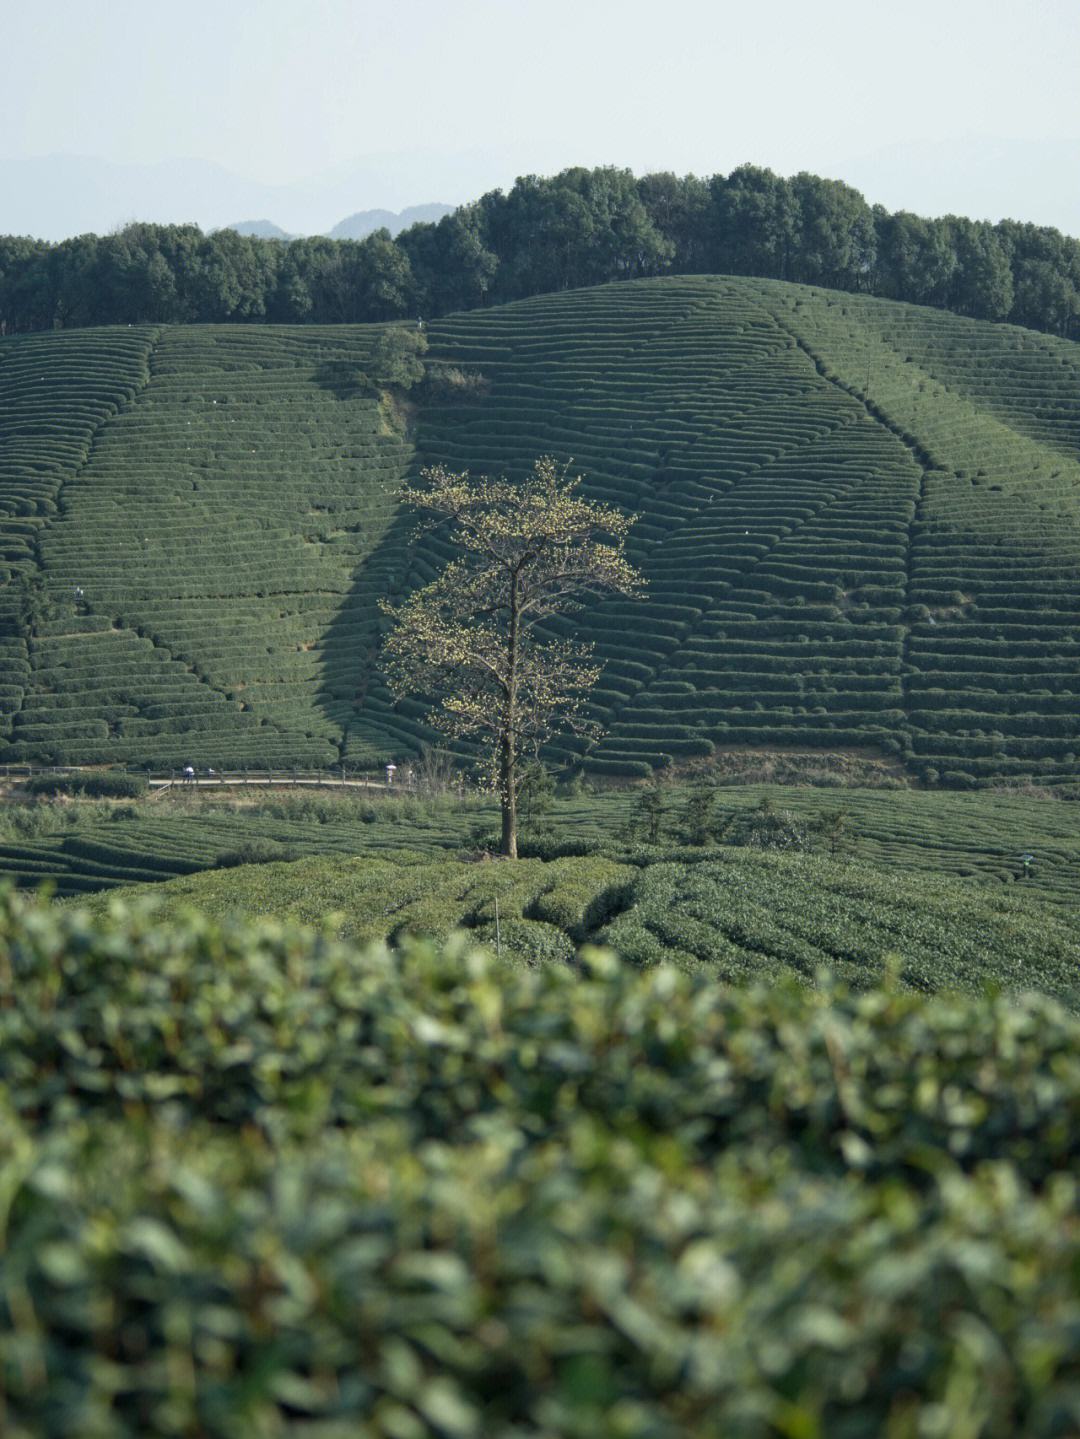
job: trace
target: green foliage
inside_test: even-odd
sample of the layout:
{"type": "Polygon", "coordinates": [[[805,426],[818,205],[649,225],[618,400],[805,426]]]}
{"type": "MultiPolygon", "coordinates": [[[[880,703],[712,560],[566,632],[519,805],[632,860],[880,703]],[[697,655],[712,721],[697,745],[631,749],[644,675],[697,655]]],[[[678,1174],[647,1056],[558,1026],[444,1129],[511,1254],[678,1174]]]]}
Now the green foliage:
{"type": "Polygon", "coordinates": [[[678,820],[680,838],[685,843],[698,846],[708,844],[714,837],[717,824],[716,807],[717,794],[714,787],[702,786],[690,791],[678,820]]]}
{"type": "MultiPolygon", "coordinates": [[[[408,934],[444,938],[457,929],[473,930],[494,942],[495,900],[499,901],[501,921],[521,920],[517,935],[523,941],[532,920],[562,928],[575,942],[582,939],[609,912],[605,897],[623,884],[627,871],[623,865],[598,856],[559,858],[549,863],[530,857],[513,866],[434,859],[401,850],[379,858],[320,858],[277,864],[285,849],[252,839],[250,846],[263,857],[239,862],[260,865],[259,870],[221,870],[171,880],[160,892],[168,914],[177,915],[191,905],[222,918],[234,913],[288,917],[317,925],[327,913],[335,913],[340,934],[356,941],[399,940],[408,934]]],[[[572,944],[559,942],[560,955],[572,954],[572,944]]],[[[95,907],[104,913],[112,899],[95,901],[95,907]]]]}
{"type": "Polygon", "coordinates": [[[494,1436],[710,1436],[976,1434],[988,1439],[1065,1434],[1077,1425],[1077,1204],[1069,1171],[1080,1110],[1080,1023],[1047,999],[925,998],[885,986],[861,995],[778,986],[741,991],[665,968],[639,972],[595,951],[583,968],[500,966],[457,945],[362,951],[294,927],[220,927],[195,915],[166,926],[150,909],[93,918],[5,903],[0,910],[0,1151],[5,1221],[0,1307],[6,1435],[23,1439],[102,1433],[122,1439],[259,1434],[494,1436]]]}
{"type": "Polygon", "coordinates": [[[1003,891],[974,893],[953,881],[885,873],[863,864],[789,852],[783,846],[764,849],[685,850],[645,867],[627,892],[623,910],[594,936],[639,964],[666,962],[706,970],[726,980],[791,977],[810,983],[825,968],[859,988],[874,984],[889,964],[902,984],[927,992],[956,989],[978,992],[986,986],[1012,991],[1033,985],[1075,1007],[1080,999],[1080,949],[1068,923],[1003,891]]]}
{"type": "Polygon", "coordinates": [[[498,957],[528,965],[569,964],[574,960],[575,947],[568,935],[556,925],[511,916],[505,918],[500,914],[498,926],[493,919],[477,925],[472,932],[476,942],[483,944],[498,957]]]}
{"type": "Polygon", "coordinates": [[[651,845],[658,845],[663,834],[667,811],[663,791],[655,781],[639,792],[632,806],[624,832],[626,839],[630,841],[639,840],[651,845]]]}
{"type": "Polygon", "coordinates": [[[519,811],[523,821],[527,823],[540,816],[548,814],[552,809],[555,792],[555,782],[546,767],[541,762],[534,762],[525,766],[522,774],[518,792],[519,811]]]}
{"type": "Polygon", "coordinates": [[[73,772],[33,775],[25,783],[23,787],[28,794],[36,796],[81,795],[90,798],[138,798],[147,794],[147,781],[142,775],[113,772],[73,772]]]}
{"type": "Polygon", "coordinates": [[[855,838],[852,832],[850,815],[844,809],[835,809],[821,814],[814,823],[813,830],[829,853],[834,856],[852,851],[855,846],[855,838]]]}
{"type": "Polygon", "coordinates": [[[861,194],[841,182],[803,173],[787,179],[759,167],[743,164],[726,176],[633,175],[624,169],[573,167],[551,177],[523,176],[506,192],[495,190],[434,223],[415,224],[393,239],[385,229],[358,241],[256,239],[223,229],[207,236],[191,225],[132,224],[109,236],[86,235],[56,245],[0,236],[0,322],[9,332],[77,325],[210,322],[381,322],[416,313],[441,314],[587,285],[665,273],[699,274],[713,271],[794,280],[950,309],[982,319],[1003,319],[1072,338],[1080,328],[1080,242],[1054,229],[1005,220],[996,225],[953,216],[931,219],[869,206],[861,194]]]}
{"type": "Polygon", "coordinates": [[[52,619],[55,613],[53,601],[41,575],[30,571],[22,571],[14,581],[15,601],[15,616],[19,624],[32,636],[41,624],[52,619]]]}
{"type": "MultiPolygon", "coordinates": [[[[321,858],[171,879],[160,891],[169,915],[178,916],[190,906],[222,919],[234,913],[296,918],[315,924],[333,910],[338,933],[357,940],[400,940],[408,934],[442,938],[463,927],[493,944],[496,899],[503,923],[520,920],[514,952],[534,960],[551,951],[551,936],[535,932],[536,953],[528,955],[529,922],[560,928],[568,942],[557,947],[564,958],[573,946],[600,939],[635,963],[703,967],[726,979],[790,976],[811,984],[821,968],[833,969],[858,988],[877,983],[889,954],[897,957],[899,982],[922,990],[961,989],[977,992],[989,983],[1011,992],[1034,986],[1074,1006],[1080,998],[1080,952],[1068,913],[1060,916],[1039,903],[1033,879],[1007,889],[981,890],[951,879],[889,873],[856,861],[768,848],[690,847],[666,850],[650,845],[616,851],[616,860],[596,855],[522,859],[518,864],[437,860],[401,852],[385,858],[321,858]]],[[[89,856],[99,852],[84,841],[68,841],[89,856]]],[[[112,899],[100,898],[93,907],[105,913],[112,899]]]]}
{"type": "Polygon", "coordinates": [[[416,329],[395,326],[385,329],[372,346],[367,371],[369,379],[376,385],[408,390],[423,379],[425,371],[424,358],[429,344],[423,333],[416,329]]]}
{"type": "MultiPolygon", "coordinates": [[[[123,825],[113,824],[108,806],[75,799],[62,806],[12,803],[0,808],[0,871],[30,886],[50,877],[63,896],[213,867],[217,854],[259,837],[306,856],[380,856],[406,847],[420,857],[448,856],[486,836],[485,849],[497,848],[494,802],[480,794],[430,796],[345,789],[278,791],[241,787],[234,801],[228,791],[177,788],[125,809],[135,816],[123,825]]],[[[966,793],[877,788],[784,787],[726,785],[722,788],[716,838],[722,840],[722,826],[758,809],[763,795],[802,818],[815,852],[829,853],[829,842],[820,833],[821,818],[840,807],[849,818],[850,856],[873,868],[959,879],[984,899],[1017,881],[1019,853],[1032,852],[1037,858],[1025,888],[1063,911],[1080,905],[1080,838],[1074,806],[1030,785],[966,793]]],[[[552,810],[524,828],[520,852],[538,858],[584,855],[643,838],[629,822],[641,789],[578,788],[557,798],[552,810]]],[[[690,788],[671,784],[668,817],[684,809],[690,788]]]]}
{"type": "Polygon", "coordinates": [[[490,392],[490,383],[480,371],[440,362],[428,362],[425,367],[422,398],[427,402],[446,403],[470,403],[486,397],[490,392]]]}
{"type": "Polygon", "coordinates": [[[339,747],[365,660],[377,648],[376,594],[353,591],[357,569],[379,544],[394,519],[393,492],[409,453],[400,436],[385,433],[377,399],[339,382],[365,365],[382,331],[180,328],[169,330],[75,331],[1,341],[0,408],[11,433],[33,432],[29,449],[0,448],[0,474],[7,499],[0,541],[23,578],[0,592],[0,641],[3,757],[79,763],[140,762],[162,768],[283,764],[326,767],[341,758],[339,747]],[[19,594],[31,581],[48,605],[27,635],[19,594]],[[57,522],[57,497],[65,485],[63,524],[57,522]]]}
{"type": "Polygon", "coordinates": [[[719,836],[725,844],[745,846],[756,849],[778,851],[808,851],[813,847],[815,826],[810,824],[802,817],[785,808],[776,809],[771,795],[765,794],[755,810],[730,815],[719,831],[719,836]]]}
{"type": "Polygon", "coordinates": [[[253,839],[232,849],[220,853],[216,856],[214,867],[218,869],[230,869],[245,865],[290,862],[298,858],[298,853],[272,841],[253,839]]]}
{"type": "MultiPolygon", "coordinates": [[[[0,872],[30,886],[49,878],[65,896],[213,868],[217,854],[260,838],[304,856],[380,856],[407,848],[419,859],[455,855],[468,843],[494,851],[498,843],[494,801],[477,794],[422,797],[345,789],[274,791],[241,788],[234,802],[225,791],[175,789],[144,802],[120,805],[130,818],[116,825],[110,806],[74,799],[63,805],[9,804],[0,808],[0,872]]],[[[908,790],[802,787],[728,786],[721,789],[717,840],[724,824],[757,810],[764,795],[802,819],[814,853],[829,854],[830,842],[821,832],[821,819],[840,808],[850,818],[838,853],[876,869],[961,880],[976,905],[1014,892],[1022,851],[1036,855],[1023,889],[1066,914],[1080,903],[1080,838],[1074,806],[1032,786],[970,793],[908,790]]],[[[557,798],[551,811],[523,829],[520,852],[546,859],[618,850],[643,838],[628,822],[641,790],[596,790],[591,786],[557,798]]],[[[666,825],[685,808],[691,788],[671,784],[666,825]]],[[[686,838],[664,828],[661,843],[686,838]]],[[[337,903],[329,890],[320,897],[328,908],[337,903]]],[[[242,887],[233,900],[244,907],[242,887]]]]}

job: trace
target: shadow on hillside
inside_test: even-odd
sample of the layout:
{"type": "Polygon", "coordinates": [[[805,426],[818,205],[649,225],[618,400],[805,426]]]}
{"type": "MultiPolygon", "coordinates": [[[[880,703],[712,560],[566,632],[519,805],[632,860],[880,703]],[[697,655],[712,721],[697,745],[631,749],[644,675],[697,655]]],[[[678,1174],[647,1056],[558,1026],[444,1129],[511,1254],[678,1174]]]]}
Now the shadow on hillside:
{"type": "MultiPolygon", "coordinates": [[[[415,512],[399,508],[389,521],[385,532],[353,574],[352,584],[323,637],[323,673],[316,702],[322,713],[342,731],[341,750],[345,763],[364,762],[361,753],[375,743],[381,751],[404,753],[409,746],[411,725],[406,719],[400,730],[379,678],[378,657],[382,639],[390,623],[378,610],[379,599],[400,600],[422,579],[414,570],[418,540],[422,543],[415,512]],[[366,720],[376,727],[365,744],[366,720]],[[382,733],[388,729],[395,739],[382,742],[382,733]]],[[[410,446],[402,458],[397,480],[403,484],[415,479],[426,458],[410,446]]]]}

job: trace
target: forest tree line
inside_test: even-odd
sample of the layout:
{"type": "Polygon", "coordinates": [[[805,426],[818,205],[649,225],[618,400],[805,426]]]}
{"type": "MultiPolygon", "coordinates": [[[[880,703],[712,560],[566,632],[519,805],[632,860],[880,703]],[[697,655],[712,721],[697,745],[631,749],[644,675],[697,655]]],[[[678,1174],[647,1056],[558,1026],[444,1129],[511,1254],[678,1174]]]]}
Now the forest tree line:
{"type": "Polygon", "coordinates": [[[311,323],[374,322],[441,313],[608,281],[673,273],[731,273],[795,281],[943,308],[974,318],[1012,322],[1070,338],[1080,338],[1080,242],[1054,229],[1007,220],[995,224],[953,216],[931,219],[870,205],[847,184],[804,173],[785,179],[758,167],[746,166],[708,179],[659,172],[638,178],[623,168],[570,169],[552,177],[523,176],[506,192],[495,190],[434,223],[417,223],[393,239],[385,229],[359,241],[313,237],[286,242],[242,236],[228,229],[205,234],[196,226],[134,223],[110,235],[85,235],[56,243],[0,236],[0,333],[103,324],[224,322],[311,323]]]}

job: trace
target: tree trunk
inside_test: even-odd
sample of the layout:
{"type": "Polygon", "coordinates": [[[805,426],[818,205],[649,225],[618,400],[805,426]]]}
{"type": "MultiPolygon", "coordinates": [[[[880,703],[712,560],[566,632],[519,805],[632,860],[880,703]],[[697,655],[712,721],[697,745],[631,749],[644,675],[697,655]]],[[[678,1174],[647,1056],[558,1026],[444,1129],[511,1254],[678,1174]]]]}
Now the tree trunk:
{"type": "Polygon", "coordinates": [[[519,641],[519,573],[515,569],[510,577],[508,643],[507,648],[506,713],[501,743],[500,764],[500,794],[502,809],[502,835],[501,852],[504,857],[517,859],[517,780],[516,769],[517,747],[516,721],[517,677],[519,641]]]}
{"type": "Polygon", "coordinates": [[[518,858],[517,841],[517,796],[516,791],[517,781],[514,749],[511,735],[505,735],[502,744],[502,752],[500,762],[500,794],[502,813],[502,832],[501,853],[506,857],[514,859],[518,858]]]}

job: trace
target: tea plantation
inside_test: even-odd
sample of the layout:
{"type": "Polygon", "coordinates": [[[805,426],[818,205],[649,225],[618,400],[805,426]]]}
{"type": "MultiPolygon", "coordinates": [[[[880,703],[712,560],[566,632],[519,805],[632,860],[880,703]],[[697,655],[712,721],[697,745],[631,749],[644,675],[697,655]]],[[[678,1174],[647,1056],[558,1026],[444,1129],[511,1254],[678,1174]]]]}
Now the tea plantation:
{"type": "Polygon", "coordinates": [[[1057,785],[1078,778],[1080,617],[1075,578],[1080,552],[1080,358],[1074,344],[1013,327],[972,322],[944,312],[768,280],[678,276],[550,295],[442,319],[429,328],[432,382],[394,398],[360,379],[378,327],[171,327],[71,332],[0,339],[0,559],[10,579],[0,590],[1,759],[33,756],[66,762],[367,764],[408,754],[427,733],[420,699],[393,702],[379,675],[377,598],[427,580],[447,557],[438,534],[418,535],[393,498],[399,479],[426,463],[521,474],[541,452],[572,460],[589,494],[639,515],[630,547],[649,584],[644,601],[599,604],[578,624],[605,662],[593,706],[608,733],[587,755],[567,741],[550,754],[604,776],[637,776],[743,746],[857,749],[890,756],[928,783],[965,788],[1002,775],[1057,785]]]}
{"type": "Polygon", "coordinates": [[[33,537],[29,556],[12,540],[6,551],[15,580],[4,591],[12,673],[22,688],[5,713],[6,754],[88,762],[123,759],[172,764],[212,756],[220,766],[242,760],[328,764],[339,756],[338,742],[375,650],[372,589],[382,593],[392,579],[375,552],[394,516],[393,494],[410,451],[375,395],[358,380],[376,331],[360,328],[269,331],[177,327],[133,337],[134,331],[37,336],[0,347],[0,449],[19,508],[5,530],[33,537]],[[40,574],[46,601],[30,626],[20,610],[19,574],[40,574]],[[48,465],[51,486],[25,483],[48,465]],[[333,622],[345,628],[333,641],[326,633],[333,622]]]}
{"type": "MultiPolygon", "coordinates": [[[[436,858],[471,849],[497,826],[495,804],[481,795],[425,799],[374,794],[370,799],[339,792],[280,792],[226,803],[212,792],[179,792],[165,800],[0,806],[0,874],[25,888],[49,881],[63,897],[136,883],[157,882],[214,868],[224,854],[240,857],[254,845],[265,859],[326,855],[380,857],[391,851],[436,858]]],[[[765,802],[807,829],[839,814],[844,816],[843,852],[857,864],[1021,892],[1064,910],[1080,907],[1080,834],[1075,805],[992,791],[955,792],[776,785],[734,785],[715,788],[710,839],[723,845],[740,842],[739,826],[765,802]],[[1026,873],[1021,855],[1033,856],[1026,873]]],[[[527,819],[522,839],[527,853],[599,852],[617,856],[627,850],[641,791],[607,789],[560,799],[536,822],[527,819]]],[[[687,843],[685,814],[702,787],[674,784],[662,787],[655,854],[687,843]]],[[[815,848],[829,850],[828,842],[818,837],[815,848]]]]}
{"type": "MultiPolygon", "coordinates": [[[[1056,915],[1023,890],[975,889],[953,880],[895,874],[837,859],[724,847],[632,856],[631,863],[598,856],[481,864],[398,853],[381,858],[318,858],[232,869],[168,881],[153,895],[168,918],[194,911],[221,919],[236,914],[328,924],[344,938],[400,943],[408,936],[444,938],[461,929],[503,955],[531,963],[571,960],[582,942],[602,941],[636,965],[669,963],[733,982],[787,977],[810,983],[825,968],[859,989],[877,982],[891,964],[898,982],[920,990],[1003,988],[1014,993],[1035,988],[1080,1008],[1080,949],[1072,914],[1056,915]]],[[[138,893],[126,891],[93,905],[97,913],[108,913],[113,902],[134,901],[138,893]]]]}
{"type": "Polygon", "coordinates": [[[0,763],[363,769],[412,755],[429,736],[422,699],[393,700],[379,672],[380,601],[429,580],[450,555],[444,539],[403,511],[396,490],[428,463],[521,475],[541,453],[574,463],[588,495],[637,516],[629,551],[648,581],[644,600],[601,602],[573,621],[604,663],[591,703],[603,737],[555,742],[546,758],[577,778],[524,817],[522,861],[483,860],[495,805],[479,793],[175,791],[0,804],[0,876],[24,889],[47,881],[63,904],[0,887],[0,1435],[26,1439],[1056,1439],[1080,1433],[1080,1227],[1075,1173],[1080,1104],[1080,825],[1080,350],[1064,340],[931,310],[768,280],[682,276],[559,293],[444,318],[429,326],[428,378],[405,394],[369,375],[381,326],[141,326],[0,337],[0,763]],[[757,755],[763,773],[815,774],[814,785],[730,782],[757,755]]]}
{"type": "MultiPolygon", "coordinates": [[[[1080,1429],[1080,1235],[1074,1167],[1080,1108],[1080,1022],[1052,999],[913,995],[891,980],[860,993],[784,984],[739,988],[669,966],[642,969],[593,950],[580,971],[563,964],[501,965],[455,940],[445,950],[409,941],[395,955],[294,926],[220,926],[203,916],[169,923],[146,907],[103,918],[0,899],[0,1426],[8,1439],[238,1439],[542,1439],[762,1439],[941,1436],[1054,1439],[1080,1429]]],[[[581,903],[564,866],[547,892],[523,861],[524,891],[560,897],[560,921],[581,903]]],[[[899,948],[914,934],[894,895],[899,948]]],[[[694,906],[707,903],[718,873],[694,889],[694,906]]],[[[856,908],[873,900],[864,885],[846,895],[856,908]]]]}
{"type": "Polygon", "coordinates": [[[434,333],[447,354],[474,362],[493,384],[482,405],[429,411],[422,439],[434,456],[475,469],[522,468],[538,445],[573,460],[587,474],[589,492],[640,514],[632,554],[650,581],[644,604],[604,604],[586,623],[607,663],[596,707],[609,733],[588,760],[595,772],[644,774],[655,766],[738,744],[868,746],[900,755],[917,774],[959,785],[989,774],[1039,773],[1051,781],[1075,773],[1078,726],[1075,686],[1080,646],[1075,578],[1080,519],[1080,357],[1074,345],[911,307],[765,281],[680,278],[555,296],[442,321],[434,333]]]}
{"type": "MultiPolygon", "coordinates": [[[[209,791],[176,791],[172,798],[119,803],[91,801],[0,806],[0,875],[27,889],[47,881],[64,897],[137,883],[157,882],[213,868],[227,855],[264,859],[343,855],[378,857],[394,851],[435,858],[477,849],[498,827],[494,802],[483,794],[435,798],[280,791],[228,801],[209,791]]],[[[1073,804],[1048,802],[996,791],[961,793],[887,789],[824,789],[806,786],[736,785],[715,788],[710,841],[725,844],[746,842],[735,832],[765,802],[810,832],[839,813],[844,816],[843,853],[859,863],[918,874],[959,878],[972,885],[1017,886],[1029,895],[1067,910],[1080,906],[1080,835],[1073,804]],[[1020,855],[1033,856],[1026,870],[1020,855]]],[[[556,800],[549,813],[525,822],[522,841],[528,854],[622,853],[631,845],[640,790],[606,788],[556,800]]],[[[702,786],[674,784],[663,787],[656,853],[685,844],[690,836],[684,817],[702,786]]],[[[830,845],[821,835],[812,836],[814,849],[829,852],[830,845]]]]}

